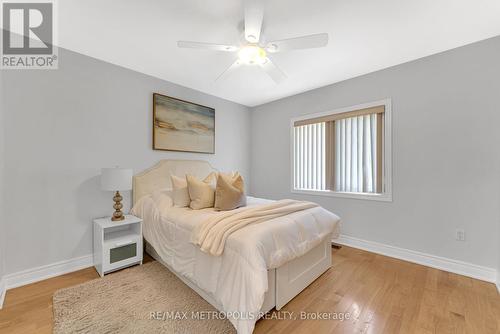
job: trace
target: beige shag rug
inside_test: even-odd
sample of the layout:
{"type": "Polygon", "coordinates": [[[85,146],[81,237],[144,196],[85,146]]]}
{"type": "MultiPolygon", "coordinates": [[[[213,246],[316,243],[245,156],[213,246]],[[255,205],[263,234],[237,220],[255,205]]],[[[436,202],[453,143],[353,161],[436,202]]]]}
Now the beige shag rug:
{"type": "Polygon", "coordinates": [[[54,321],[54,333],[206,333],[236,333],[235,329],[227,319],[216,319],[218,311],[158,262],[152,262],[147,264],[131,268],[72,287],[60,290],[55,293],[53,299],[54,321]],[[201,319],[208,315],[208,319],[201,319]]]}

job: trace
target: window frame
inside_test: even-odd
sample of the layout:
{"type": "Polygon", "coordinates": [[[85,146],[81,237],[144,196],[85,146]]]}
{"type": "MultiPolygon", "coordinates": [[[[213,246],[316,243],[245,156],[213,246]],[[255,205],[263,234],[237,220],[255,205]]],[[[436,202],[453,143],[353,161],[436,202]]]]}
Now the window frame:
{"type": "Polygon", "coordinates": [[[381,100],[375,101],[318,113],[308,114],[292,118],[290,122],[290,185],[291,193],[311,195],[327,196],[352,199],[382,201],[387,202],[392,202],[393,198],[392,193],[392,100],[388,98],[381,100]],[[383,158],[383,185],[384,193],[373,193],[340,192],[329,190],[311,190],[295,189],[294,184],[294,178],[295,174],[294,165],[294,126],[295,122],[321,117],[375,107],[384,105],[385,109],[384,115],[383,158]]]}

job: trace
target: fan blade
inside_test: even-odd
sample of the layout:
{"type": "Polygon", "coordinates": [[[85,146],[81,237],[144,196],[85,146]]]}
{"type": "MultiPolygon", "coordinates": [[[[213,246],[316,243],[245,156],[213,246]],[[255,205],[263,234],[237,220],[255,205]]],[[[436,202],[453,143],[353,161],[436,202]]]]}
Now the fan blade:
{"type": "Polygon", "coordinates": [[[245,20],[245,39],[250,43],[259,43],[260,35],[262,27],[263,17],[264,13],[263,12],[264,8],[263,4],[263,0],[244,0],[244,6],[245,14],[244,12],[245,20]]]}
{"type": "Polygon", "coordinates": [[[268,75],[272,78],[274,82],[278,84],[284,80],[286,79],[286,75],[268,58],[266,58],[264,62],[260,65],[268,75]]]}
{"type": "Polygon", "coordinates": [[[233,71],[241,65],[239,64],[241,64],[239,60],[236,60],[236,61],[216,78],[215,81],[217,81],[223,78],[224,77],[226,77],[229,73],[233,71]]]}
{"type": "Polygon", "coordinates": [[[278,52],[301,49],[316,48],[327,46],[329,37],[327,33],[319,33],[321,34],[316,34],[305,36],[287,39],[269,42],[266,46],[266,51],[273,53],[278,52]]]}
{"type": "Polygon", "coordinates": [[[196,42],[188,41],[178,41],[177,43],[178,47],[182,48],[186,48],[201,49],[217,51],[234,52],[238,50],[238,47],[230,45],[217,44],[211,43],[196,42]]]}

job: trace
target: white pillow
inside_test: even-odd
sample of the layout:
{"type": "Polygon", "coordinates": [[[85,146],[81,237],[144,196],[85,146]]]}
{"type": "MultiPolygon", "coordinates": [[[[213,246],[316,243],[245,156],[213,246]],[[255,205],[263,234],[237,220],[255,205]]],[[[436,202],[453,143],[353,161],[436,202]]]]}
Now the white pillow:
{"type": "Polygon", "coordinates": [[[183,178],[172,175],[171,176],[172,187],[173,197],[173,202],[176,207],[186,207],[190,205],[190,198],[188,190],[187,182],[185,177],[183,178]]]}
{"type": "Polygon", "coordinates": [[[215,189],[213,185],[214,183],[215,173],[211,173],[202,181],[195,177],[191,175],[186,176],[188,190],[191,201],[189,205],[192,209],[197,210],[205,208],[209,208],[214,206],[215,196],[215,189]]]}

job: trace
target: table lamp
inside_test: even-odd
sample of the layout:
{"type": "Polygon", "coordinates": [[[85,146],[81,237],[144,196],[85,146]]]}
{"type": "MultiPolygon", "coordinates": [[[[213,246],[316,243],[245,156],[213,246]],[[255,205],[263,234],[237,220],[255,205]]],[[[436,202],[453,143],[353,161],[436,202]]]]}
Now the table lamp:
{"type": "Polygon", "coordinates": [[[113,221],[121,221],[125,218],[121,210],[123,206],[121,203],[122,199],[123,199],[119,191],[126,191],[132,189],[132,177],[133,173],[132,169],[119,168],[117,167],[115,168],[103,168],[101,171],[101,189],[105,191],[114,191],[115,193],[113,200],[116,203],[112,206],[115,210],[111,219],[113,221]]]}

